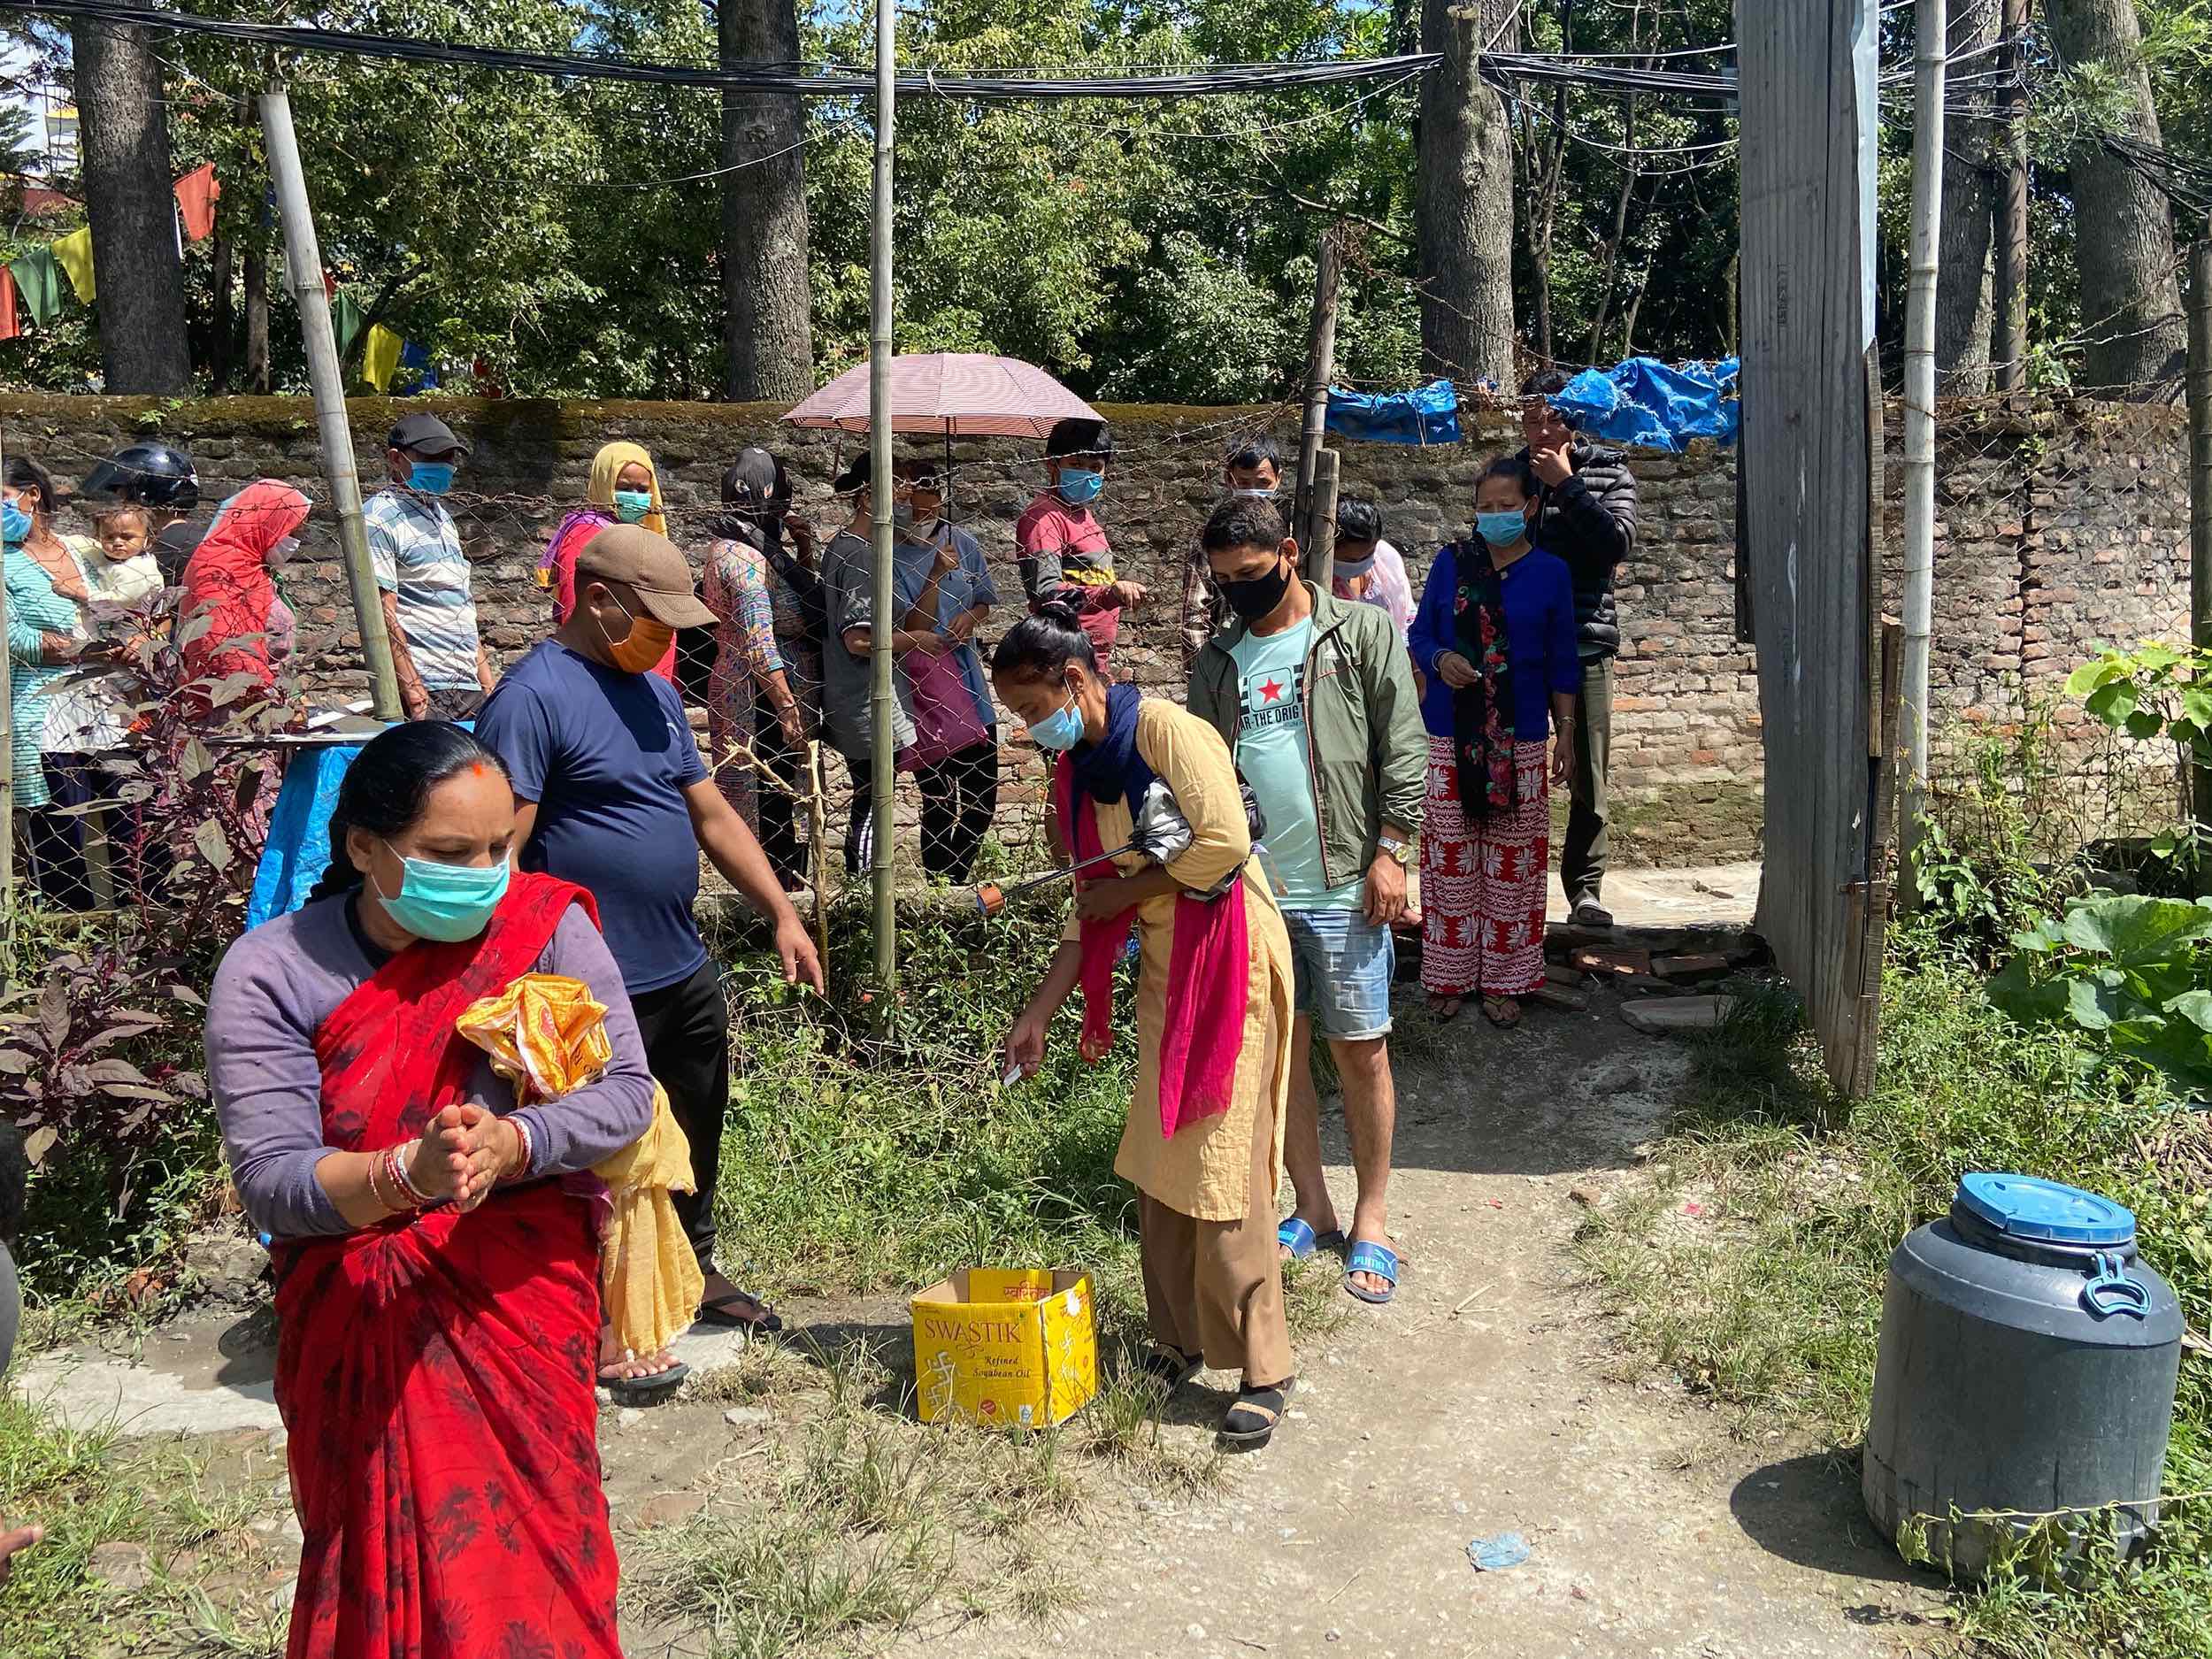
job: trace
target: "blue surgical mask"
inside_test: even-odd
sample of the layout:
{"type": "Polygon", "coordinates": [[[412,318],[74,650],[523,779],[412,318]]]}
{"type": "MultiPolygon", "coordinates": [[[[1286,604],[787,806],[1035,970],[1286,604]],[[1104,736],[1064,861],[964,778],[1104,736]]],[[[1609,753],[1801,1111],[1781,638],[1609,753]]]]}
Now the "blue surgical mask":
{"type": "Polygon", "coordinates": [[[1071,505],[1083,505],[1097,499],[1102,489],[1104,476],[1102,472],[1064,467],[1060,473],[1056,488],[1063,499],[1071,505]]]}
{"type": "Polygon", "coordinates": [[[1479,511],[1476,517],[1476,530],[1482,540],[1493,547],[1502,548],[1509,546],[1522,539],[1528,532],[1528,521],[1524,509],[1494,511],[1479,511]]]}
{"type": "Polygon", "coordinates": [[[453,464],[417,461],[411,464],[410,484],[413,489],[433,495],[441,495],[449,490],[455,479],[457,468],[453,464]]]}
{"type": "Polygon", "coordinates": [[[1028,734],[1042,749],[1055,752],[1064,752],[1075,747],[1085,737],[1085,723],[1071,691],[1069,703],[1045,719],[1027,726],[1028,734]]]}
{"type": "Polygon", "coordinates": [[[403,857],[403,876],[401,890],[397,896],[386,895],[379,887],[377,895],[394,923],[418,937],[442,942],[456,942],[473,938],[483,933],[510,885],[511,864],[506,857],[481,868],[403,857]]]}
{"type": "Polygon", "coordinates": [[[649,492],[617,489],[613,494],[614,515],[624,524],[638,524],[652,509],[652,498],[649,492]]]}
{"type": "Polygon", "coordinates": [[[0,541],[10,546],[19,545],[27,540],[33,527],[32,517],[12,502],[0,503],[0,541]]]}

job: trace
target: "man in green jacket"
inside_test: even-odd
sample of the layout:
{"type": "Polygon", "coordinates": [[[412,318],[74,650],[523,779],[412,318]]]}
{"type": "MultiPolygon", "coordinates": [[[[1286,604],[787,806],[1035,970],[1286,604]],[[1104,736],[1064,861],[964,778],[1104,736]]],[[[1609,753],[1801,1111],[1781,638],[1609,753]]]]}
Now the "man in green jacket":
{"type": "Polygon", "coordinates": [[[1423,808],[1428,749],[1409,657],[1388,615],[1374,606],[1339,602],[1298,576],[1298,549],[1276,508],[1264,499],[1231,498],[1214,511],[1200,538],[1211,573],[1235,619],[1209,642],[1194,664],[1187,707],[1222,733],[1266,817],[1264,862],[1292,941],[1298,998],[1285,1151],[1297,1206],[1278,1232],[1282,1250],[1295,1259],[1344,1240],[1324,1179],[1310,1046],[1316,1024],[1329,1041],[1341,1085],[1358,1187],[1344,1287],[1363,1302],[1386,1302],[1394,1292],[1400,1265],[1388,1233],[1387,1193],[1395,1095],[1387,1048],[1394,954],[1391,928],[1406,912],[1407,874],[1423,808]]]}

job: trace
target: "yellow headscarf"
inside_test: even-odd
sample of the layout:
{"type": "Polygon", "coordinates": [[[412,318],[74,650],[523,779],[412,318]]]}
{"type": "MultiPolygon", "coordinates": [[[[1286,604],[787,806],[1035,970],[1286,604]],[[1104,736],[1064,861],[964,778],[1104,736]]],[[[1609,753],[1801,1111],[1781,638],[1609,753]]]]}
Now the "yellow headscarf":
{"type": "Polygon", "coordinates": [[[617,478],[624,468],[634,464],[644,466],[650,479],[651,510],[639,521],[645,528],[663,536],[667,534],[663,497],[657,466],[646,449],[630,442],[614,442],[603,446],[594,457],[588,486],[588,501],[612,514],[617,478]]]}

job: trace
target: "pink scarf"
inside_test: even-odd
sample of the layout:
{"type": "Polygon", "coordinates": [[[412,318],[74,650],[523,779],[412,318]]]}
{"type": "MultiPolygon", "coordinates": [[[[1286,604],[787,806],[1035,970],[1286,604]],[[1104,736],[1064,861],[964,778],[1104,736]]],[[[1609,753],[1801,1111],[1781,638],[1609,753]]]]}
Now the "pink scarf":
{"type": "MultiPolygon", "coordinates": [[[[1185,1125],[1228,1110],[1243,1039],[1250,978],[1244,882],[1240,879],[1225,895],[1212,901],[1181,893],[1177,901],[1159,1063],[1159,1107],[1163,1138],[1171,1138],[1185,1125]]],[[[1079,926],[1085,1048],[1102,1054],[1110,1040],[1114,970],[1137,918],[1133,907],[1110,918],[1082,920],[1079,926]]],[[[1103,852],[1097,828],[1095,800],[1075,782],[1073,764],[1064,757],[1054,778],[1061,825],[1068,826],[1076,861],[1103,852]]]]}

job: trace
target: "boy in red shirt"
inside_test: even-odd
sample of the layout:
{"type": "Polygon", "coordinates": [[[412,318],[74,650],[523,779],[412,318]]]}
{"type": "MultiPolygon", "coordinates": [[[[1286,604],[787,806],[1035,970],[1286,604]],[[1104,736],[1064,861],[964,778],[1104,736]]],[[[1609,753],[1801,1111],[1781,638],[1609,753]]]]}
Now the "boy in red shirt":
{"type": "Polygon", "coordinates": [[[1032,610],[1056,599],[1074,606],[1093,644],[1102,673],[1107,673],[1122,610],[1141,605],[1146,595],[1140,584],[1115,580],[1109,541],[1089,506],[1102,492],[1111,456],[1110,439],[1103,421],[1071,417],[1056,422],[1048,435],[1045,462],[1048,483],[1018,519],[1015,531],[1020,577],[1032,610]]]}

